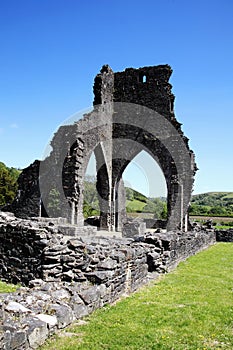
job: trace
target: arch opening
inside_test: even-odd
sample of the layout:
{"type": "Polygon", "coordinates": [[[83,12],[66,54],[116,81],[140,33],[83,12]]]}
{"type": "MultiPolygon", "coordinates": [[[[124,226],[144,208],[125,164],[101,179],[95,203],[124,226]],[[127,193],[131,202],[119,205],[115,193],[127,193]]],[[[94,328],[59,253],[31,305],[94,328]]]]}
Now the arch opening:
{"type": "Polygon", "coordinates": [[[82,208],[85,221],[86,224],[92,225],[102,229],[106,229],[108,230],[111,225],[110,218],[110,211],[111,203],[110,199],[111,195],[110,179],[108,167],[106,163],[106,158],[104,150],[104,145],[100,142],[94,149],[91,153],[86,169],[84,177],[83,204],[82,208]]]}
{"type": "Polygon", "coordinates": [[[124,181],[125,188],[126,206],[127,218],[132,219],[142,219],[146,222],[147,228],[165,228],[167,219],[167,185],[165,177],[158,163],[149,153],[144,150],[142,150],[139,154],[135,156],[125,169],[122,176],[124,181]]]}
{"type": "Polygon", "coordinates": [[[90,157],[85,174],[84,179],[83,201],[83,211],[84,219],[88,221],[92,224],[98,226],[98,222],[97,217],[99,216],[100,210],[99,206],[98,193],[96,187],[97,180],[96,161],[95,155],[93,151],[90,157]],[[92,220],[89,218],[93,218],[92,220]]]}

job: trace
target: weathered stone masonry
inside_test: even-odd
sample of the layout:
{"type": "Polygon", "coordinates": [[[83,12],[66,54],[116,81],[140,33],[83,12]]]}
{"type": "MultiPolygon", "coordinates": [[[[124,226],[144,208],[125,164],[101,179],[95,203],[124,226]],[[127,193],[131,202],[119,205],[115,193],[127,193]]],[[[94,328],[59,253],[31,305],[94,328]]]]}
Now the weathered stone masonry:
{"type": "MultiPolygon", "coordinates": [[[[116,239],[104,238],[83,233],[82,237],[69,236],[68,226],[53,221],[47,223],[38,221],[17,219],[12,215],[2,213],[0,217],[0,236],[1,241],[0,252],[0,278],[10,282],[28,285],[31,280],[38,278],[48,282],[53,281],[82,282],[88,280],[96,284],[111,279],[113,275],[102,274],[102,270],[114,270],[119,267],[127,270],[123,263],[129,261],[133,270],[138,270],[139,275],[135,279],[135,283],[141,284],[141,280],[146,276],[148,268],[142,265],[149,264],[151,271],[166,272],[170,265],[190,255],[211,243],[213,238],[212,234],[191,232],[185,235],[179,233],[148,233],[146,238],[142,235],[134,238],[116,239]],[[154,252],[158,255],[155,266],[151,265],[151,256],[154,252]],[[191,246],[195,240],[196,247],[191,246]],[[113,260],[119,262],[119,266],[113,260]],[[1,218],[7,217],[6,221],[1,218]]],[[[124,275],[118,271],[118,275],[124,275]]]]}
{"type": "Polygon", "coordinates": [[[233,229],[228,229],[230,230],[216,230],[216,240],[219,242],[233,242],[233,229]]]}
{"type": "Polygon", "coordinates": [[[6,209],[23,218],[42,215],[55,216],[54,212],[50,213],[48,207],[48,195],[53,188],[59,188],[62,212],[58,211],[56,216],[66,216],[70,222],[83,228],[83,217],[82,213],[84,176],[91,153],[94,151],[97,163],[97,187],[100,198],[100,207],[101,211],[100,220],[101,228],[109,231],[114,230],[121,230],[125,220],[125,205],[118,195],[122,190],[122,175],[125,169],[135,156],[143,150],[149,153],[160,166],[166,179],[168,194],[168,213],[167,230],[176,229],[183,225],[191,195],[194,176],[196,168],[193,152],[188,148],[188,140],[183,134],[180,123],[176,119],[174,112],[174,96],[171,91],[169,80],[172,70],[167,64],[153,67],[147,67],[136,69],[129,68],[122,72],[114,73],[109,66],[103,66],[101,72],[96,76],[94,86],[94,110],[72,125],[62,126],[56,133],[51,143],[52,153],[42,162],[36,161],[22,173],[19,179],[19,193],[13,204],[6,209]],[[46,187],[41,194],[41,187],[46,187]],[[62,191],[60,185],[62,176],[62,191]],[[175,131],[171,134],[172,127],[175,131]],[[162,121],[159,115],[163,115],[162,121]],[[40,183],[38,176],[40,171],[40,183]]]}
{"type": "Polygon", "coordinates": [[[0,348],[5,350],[22,349],[35,349],[51,334],[107,303],[111,303],[123,295],[132,292],[148,280],[148,273],[157,274],[167,272],[185,258],[216,242],[215,233],[210,230],[205,230],[182,233],[183,223],[190,199],[196,166],[193,153],[188,146],[188,141],[175,117],[173,108],[174,100],[169,80],[172,70],[168,65],[135,69],[127,69],[123,72],[114,73],[109,66],[104,66],[96,77],[94,85],[94,110],[72,125],[65,125],[59,128],[51,142],[52,151],[44,161],[36,161],[22,172],[19,179],[19,192],[12,205],[4,209],[16,214],[17,218],[12,214],[0,212],[0,279],[15,283],[19,282],[25,286],[15,293],[0,296],[0,348]],[[168,194],[168,219],[166,225],[167,233],[153,233],[122,239],[100,237],[96,228],[84,227],[82,210],[84,179],[86,168],[92,152],[95,153],[97,165],[97,187],[100,197],[100,226],[108,231],[121,230],[125,219],[125,202],[122,175],[126,167],[141,150],[147,151],[160,166],[166,179],[168,194]],[[50,192],[55,189],[59,196],[59,205],[55,212],[48,205],[50,192]],[[41,216],[54,217],[41,220],[41,216]]]}
{"type": "Polygon", "coordinates": [[[34,349],[41,345],[49,335],[90,313],[94,310],[118,299],[122,295],[130,293],[148,281],[148,271],[157,274],[167,272],[185,258],[215,243],[215,235],[213,231],[181,233],[150,233],[135,239],[119,239],[84,236],[80,237],[67,236],[62,223],[58,221],[44,222],[18,219],[8,214],[0,213],[0,279],[14,282],[20,282],[30,287],[20,289],[17,293],[0,294],[0,348],[4,350],[22,349],[34,349]]]}

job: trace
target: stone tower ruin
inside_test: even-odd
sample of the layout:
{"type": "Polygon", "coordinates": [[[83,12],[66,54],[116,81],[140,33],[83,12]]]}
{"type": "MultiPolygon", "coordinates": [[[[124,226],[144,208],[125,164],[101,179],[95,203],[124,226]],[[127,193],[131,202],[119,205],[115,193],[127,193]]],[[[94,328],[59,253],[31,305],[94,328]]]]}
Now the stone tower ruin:
{"type": "Polygon", "coordinates": [[[187,212],[190,200],[196,168],[194,154],[189,148],[187,138],[181,130],[181,125],[176,119],[174,112],[174,96],[171,91],[172,87],[169,81],[172,71],[170,65],[164,65],[145,67],[137,69],[129,68],[122,72],[114,73],[109,66],[105,64],[94,80],[94,97],[93,110],[71,125],[62,125],[55,134],[51,142],[52,149],[50,154],[44,161],[36,161],[22,172],[18,180],[19,186],[18,196],[7,210],[13,211],[18,217],[53,216],[62,216],[67,218],[71,224],[83,227],[83,196],[85,172],[92,152],[95,154],[97,167],[97,188],[99,196],[100,212],[100,227],[108,231],[121,229],[125,219],[125,209],[124,186],[122,180],[122,174],[130,162],[144,149],[160,166],[166,179],[168,212],[167,230],[173,230],[183,226],[187,221],[187,212]],[[48,199],[48,194],[54,189],[59,197],[59,207],[57,213],[50,213],[48,199]]]}

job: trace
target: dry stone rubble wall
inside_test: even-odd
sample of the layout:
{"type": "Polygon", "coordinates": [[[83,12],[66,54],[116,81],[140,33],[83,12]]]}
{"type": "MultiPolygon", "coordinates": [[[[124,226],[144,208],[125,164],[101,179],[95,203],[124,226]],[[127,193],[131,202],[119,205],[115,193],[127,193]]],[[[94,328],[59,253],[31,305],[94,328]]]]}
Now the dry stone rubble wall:
{"type": "Polygon", "coordinates": [[[233,229],[228,229],[230,230],[216,230],[216,240],[219,242],[233,242],[233,229]]]}
{"type": "Polygon", "coordinates": [[[0,348],[5,350],[22,349],[35,349],[44,342],[49,335],[103,306],[108,303],[112,303],[123,295],[134,291],[148,281],[148,272],[157,274],[167,272],[185,258],[215,243],[215,233],[211,231],[182,233],[147,233],[143,236],[119,239],[84,235],[78,237],[65,235],[63,226],[63,233],[59,232],[59,223],[17,219],[12,215],[0,213],[0,278],[7,281],[19,282],[25,286],[13,293],[0,295],[0,348]]]}

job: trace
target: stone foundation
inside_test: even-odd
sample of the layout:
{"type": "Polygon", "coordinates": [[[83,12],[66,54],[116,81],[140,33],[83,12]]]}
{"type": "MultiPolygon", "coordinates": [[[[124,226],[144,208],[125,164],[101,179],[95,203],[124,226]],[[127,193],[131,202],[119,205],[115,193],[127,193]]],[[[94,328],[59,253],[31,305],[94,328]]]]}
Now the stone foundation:
{"type": "Polygon", "coordinates": [[[233,229],[228,229],[230,230],[216,230],[216,240],[219,242],[233,242],[233,229]]]}
{"type": "Polygon", "coordinates": [[[33,221],[17,219],[12,215],[0,213],[0,238],[1,242],[0,253],[0,279],[12,282],[19,282],[27,286],[20,289],[15,293],[5,294],[0,294],[0,348],[5,350],[22,349],[35,349],[44,342],[49,335],[77,320],[108,303],[112,303],[123,295],[133,292],[148,281],[148,273],[164,273],[169,271],[181,261],[216,242],[214,231],[189,232],[185,234],[177,232],[159,233],[148,233],[134,239],[119,239],[84,236],[75,237],[65,235],[58,230],[61,223],[33,221]]]}

